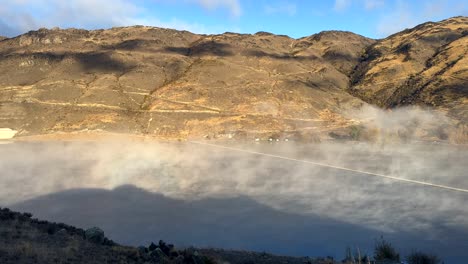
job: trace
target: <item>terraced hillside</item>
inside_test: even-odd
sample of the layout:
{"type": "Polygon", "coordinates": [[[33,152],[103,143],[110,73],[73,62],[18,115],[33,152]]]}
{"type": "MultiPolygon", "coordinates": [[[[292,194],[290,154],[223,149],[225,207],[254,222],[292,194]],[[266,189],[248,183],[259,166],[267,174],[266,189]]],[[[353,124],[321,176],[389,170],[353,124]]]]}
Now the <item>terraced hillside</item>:
{"type": "Polygon", "coordinates": [[[336,131],[345,130],[362,121],[349,114],[369,103],[384,107],[392,107],[407,104],[417,104],[434,106],[449,113],[452,118],[466,123],[467,90],[466,35],[468,25],[466,17],[457,17],[436,23],[427,23],[380,40],[373,40],[350,32],[327,31],[299,39],[262,32],[251,34],[226,33],[218,35],[198,35],[185,31],[139,26],[92,31],[76,29],[42,29],[0,41],[0,126],[20,131],[16,136],[98,131],[154,136],[160,138],[252,138],[285,137],[306,139],[328,136],[336,131]]]}

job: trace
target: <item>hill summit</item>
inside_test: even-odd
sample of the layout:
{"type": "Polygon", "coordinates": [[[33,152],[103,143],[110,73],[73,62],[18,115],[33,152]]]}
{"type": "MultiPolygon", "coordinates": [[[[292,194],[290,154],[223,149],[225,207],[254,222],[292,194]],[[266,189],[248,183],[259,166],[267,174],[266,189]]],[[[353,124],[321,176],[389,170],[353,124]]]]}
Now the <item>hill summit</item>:
{"type": "Polygon", "coordinates": [[[12,38],[0,39],[0,126],[19,131],[18,136],[99,131],[154,136],[160,138],[258,138],[279,137],[304,138],[328,136],[338,131],[346,130],[362,121],[351,115],[356,110],[369,105],[390,108],[408,105],[419,105],[438,109],[460,124],[467,123],[467,47],[468,17],[455,17],[437,23],[429,22],[379,40],[370,39],[350,32],[338,31],[326,31],[299,39],[263,32],[252,34],[227,33],[215,35],[199,35],[184,31],[144,26],[122,27],[103,30],[59,29],[40,29],[12,38]]]}

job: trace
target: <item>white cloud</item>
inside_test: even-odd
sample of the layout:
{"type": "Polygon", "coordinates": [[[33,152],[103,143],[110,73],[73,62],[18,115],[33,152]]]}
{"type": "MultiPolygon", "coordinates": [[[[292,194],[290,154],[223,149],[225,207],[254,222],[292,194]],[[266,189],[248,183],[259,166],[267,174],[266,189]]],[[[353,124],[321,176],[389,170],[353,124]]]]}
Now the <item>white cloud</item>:
{"type": "Polygon", "coordinates": [[[356,2],[362,7],[364,7],[367,11],[372,10],[383,7],[385,4],[385,0],[339,0],[335,0],[334,5],[334,10],[337,11],[344,11],[348,9],[351,6],[353,2],[356,3],[356,2]]]}
{"type": "Polygon", "coordinates": [[[286,14],[291,16],[295,15],[297,11],[297,7],[296,4],[291,3],[287,2],[281,2],[271,5],[266,5],[264,8],[265,13],[270,14],[286,14]]]}
{"type": "Polygon", "coordinates": [[[364,2],[364,6],[366,10],[371,10],[379,8],[384,6],[385,3],[384,0],[365,0],[364,2]]]}
{"type": "Polygon", "coordinates": [[[351,4],[351,0],[335,0],[334,6],[334,10],[337,11],[343,11],[347,9],[351,4]]]}
{"type": "Polygon", "coordinates": [[[143,10],[130,1],[126,0],[103,0],[99,1],[85,0],[70,0],[66,1],[56,0],[15,0],[4,4],[0,10],[0,25],[4,23],[5,27],[0,27],[0,34],[4,34],[13,35],[18,34],[41,27],[52,27],[56,26],[65,27],[80,27],[89,28],[119,26],[126,25],[130,18],[137,16],[143,10]]]}
{"type": "Polygon", "coordinates": [[[220,8],[224,8],[228,9],[232,16],[237,17],[241,16],[242,12],[241,6],[239,0],[191,0],[191,1],[201,5],[203,7],[209,10],[214,10],[220,8]]]}
{"type": "Polygon", "coordinates": [[[464,16],[468,15],[467,5],[466,1],[462,1],[460,0],[452,3],[448,3],[443,0],[435,0],[431,1],[427,1],[421,9],[423,9],[422,15],[427,18],[435,18],[439,17],[446,18],[447,16],[446,14],[458,15],[462,15],[464,16]]]}
{"type": "Polygon", "coordinates": [[[411,13],[409,5],[401,1],[399,1],[394,11],[380,18],[380,21],[377,25],[377,33],[381,36],[387,36],[407,28],[415,26],[417,23],[414,18],[414,15],[411,13]]]}
{"type": "Polygon", "coordinates": [[[167,21],[162,21],[155,18],[139,18],[135,19],[129,20],[129,25],[140,25],[153,26],[165,28],[169,28],[179,30],[185,30],[189,31],[193,33],[202,34],[215,34],[222,33],[227,31],[238,32],[241,30],[235,27],[229,28],[222,26],[210,26],[208,27],[205,25],[197,23],[189,23],[185,21],[181,20],[177,18],[173,18],[167,21]]]}
{"type": "Polygon", "coordinates": [[[410,28],[422,23],[429,21],[436,21],[447,18],[449,17],[466,13],[466,8],[462,0],[454,3],[447,3],[446,1],[440,0],[428,1],[423,4],[413,8],[406,1],[398,0],[392,9],[393,11],[382,16],[378,22],[376,29],[378,36],[385,37],[391,34],[396,33],[407,28],[410,28]]]}
{"type": "MultiPolygon", "coordinates": [[[[190,23],[174,17],[166,22],[152,16],[149,12],[143,5],[138,5],[143,1],[123,0],[102,0],[98,1],[90,0],[70,0],[66,1],[58,0],[12,0],[0,5],[0,35],[13,36],[43,27],[51,28],[56,26],[64,28],[73,27],[90,29],[103,28],[107,28],[115,26],[128,26],[137,24],[153,26],[173,28],[183,30],[188,30],[197,33],[215,33],[227,31],[221,26],[207,27],[204,25],[196,23],[190,23]]],[[[238,16],[242,13],[238,0],[179,0],[186,3],[189,1],[208,9],[227,8],[233,16],[238,16]]]]}

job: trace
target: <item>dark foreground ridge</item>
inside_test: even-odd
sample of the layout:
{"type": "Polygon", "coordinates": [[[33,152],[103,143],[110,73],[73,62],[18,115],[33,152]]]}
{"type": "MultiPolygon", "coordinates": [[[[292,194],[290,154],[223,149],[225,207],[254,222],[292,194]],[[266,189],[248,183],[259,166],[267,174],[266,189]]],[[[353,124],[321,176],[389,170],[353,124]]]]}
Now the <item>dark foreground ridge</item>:
{"type": "Polygon", "coordinates": [[[193,248],[177,249],[172,245],[164,242],[152,243],[148,247],[141,246],[137,248],[120,245],[105,237],[103,231],[96,227],[85,230],[61,223],[53,223],[36,219],[29,213],[18,213],[3,207],[0,211],[0,263],[4,264],[11,263],[144,263],[192,263],[197,264],[214,263],[331,263],[329,262],[303,258],[280,256],[275,256],[270,254],[241,251],[232,251],[213,249],[197,249],[193,248]]]}
{"type": "MultiPolygon", "coordinates": [[[[364,256],[347,249],[346,258],[339,262],[330,257],[322,258],[278,256],[262,252],[239,251],[218,249],[198,249],[194,248],[178,249],[173,245],[160,240],[157,244],[152,242],[149,246],[132,247],[120,245],[105,237],[104,232],[96,227],[85,230],[61,223],[53,223],[32,218],[32,214],[15,212],[6,208],[0,209],[0,263],[4,264],[13,263],[158,263],[189,263],[193,264],[224,263],[241,264],[260,263],[287,263],[294,264],[298,263],[323,264],[346,263],[360,263],[387,264],[400,263],[400,257],[391,244],[383,240],[377,242],[373,257],[364,256]]],[[[435,256],[419,252],[415,252],[406,257],[408,264],[436,264],[442,262],[435,256]]]]}

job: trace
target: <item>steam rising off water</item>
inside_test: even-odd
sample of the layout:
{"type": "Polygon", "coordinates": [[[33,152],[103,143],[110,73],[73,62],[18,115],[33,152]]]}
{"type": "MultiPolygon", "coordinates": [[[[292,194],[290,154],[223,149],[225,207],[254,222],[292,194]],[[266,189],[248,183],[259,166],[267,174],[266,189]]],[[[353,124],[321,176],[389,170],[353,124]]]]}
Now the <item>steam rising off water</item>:
{"type": "MultiPolygon", "coordinates": [[[[65,142],[15,143],[0,146],[1,161],[0,205],[33,212],[35,216],[85,227],[96,225],[103,227],[109,236],[119,242],[137,245],[162,238],[180,245],[210,246],[271,251],[282,254],[312,255],[332,254],[346,245],[370,249],[374,239],[381,235],[394,239],[393,243],[407,250],[425,248],[446,257],[463,256],[461,249],[468,245],[468,194],[384,179],[367,175],[267,157],[188,143],[166,143],[136,142],[122,140],[110,142],[65,142]],[[247,242],[235,237],[245,225],[265,225],[272,229],[284,228],[283,232],[294,232],[288,244],[270,247],[262,233],[247,242]],[[145,222],[141,217],[155,219],[169,217],[168,224],[175,225],[180,221],[191,230],[202,229],[203,235],[172,231],[149,220],[145,222]],[[267,209],[276,214],[288,214],[292,221],[301,221],[303,230],[298,227],[278,227],[275,222],[280,216],[273,217],[265,223],[262,215],[267,209]],[[118,195],[123,201],[107,197],[106,202],[81,198],[86,197],[101,197],[99,192],[118,195]],[[201,215],[191,211],[191,216],[184,216],[189,209],[181,209],[174,202],[208,211],[201,215]],[[125,221],[116,219],[114,213],[130,211],[133,215],[125,221]],[[233,234],[228,232],[220,239],[218,233],[228,221],[233,234]],[[315,243],[323,247],[301,248],[297,244],[315,243]],[[83,188],[99,188],[83,196],[83,188]],[[319,224],[330,221],[334,223],[325,228],[319,224]],[[179,214],[168,213],[172,209],[181,210],[179,214]],[[138,233],[130,230],[139,228],[147,231],[138,233]],[[172,204],[159,204],[166,199],[172,204]],[[91,214],[87,217],[79,217],[87,212],[91,214]],[[205,226],[206,220],[214,223],[205,226]],[[314,229],[313,237],[308,231],[314,229]],[[150,194],[159,195],[150,199],[150,194]],[[228,208],[231,214],[224,214],[228,208]],[[152,199],[159,202],[141,200],[152,199]],[[146,193],[139,196],[134,193],[146,193]]],[[[301,145],[285,141],[285,143],[236,145],[236,147],[366,171],[467,189],[468,153],[465,148],[441,145],[413,144],[387,146],[363,144],[327,144],[301,145]]],[[[245,232],[256,233],[255,228],[245,232]]]]}

